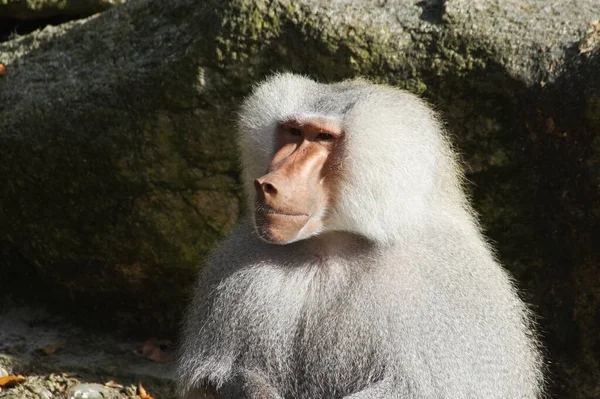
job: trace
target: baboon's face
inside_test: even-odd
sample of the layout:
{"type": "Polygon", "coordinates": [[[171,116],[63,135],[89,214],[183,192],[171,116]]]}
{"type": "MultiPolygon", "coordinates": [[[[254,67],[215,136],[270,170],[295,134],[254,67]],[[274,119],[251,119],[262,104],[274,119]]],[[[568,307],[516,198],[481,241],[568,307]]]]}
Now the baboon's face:
{"type": "Polygon", "coordinates": [[[254,181],[256,192],[255,224],[260,237],[269,243],[286,244],[315,235],[323,231],[328,206],[334,199],[336,183],[339,174],[343,133],[338,123],[330,118],[314,118],[296,119],[279,124],[275,132],[275,153],[265,174],[254,181]]]}

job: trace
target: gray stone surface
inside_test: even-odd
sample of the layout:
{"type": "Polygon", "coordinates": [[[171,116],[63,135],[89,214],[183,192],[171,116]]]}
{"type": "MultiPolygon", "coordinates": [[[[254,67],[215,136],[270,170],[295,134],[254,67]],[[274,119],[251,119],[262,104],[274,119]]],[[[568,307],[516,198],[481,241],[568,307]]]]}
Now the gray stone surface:
{"type": "Polygon", "coordinates": [[[329,81],[360,75],[411,90],[428,98],[442,113],[463,157],[474,199],[487,232],[538,314],[553,376],[552,392],[564,398],[596,398],[600,393],[598,328],[600,241],[600,31],[591,24],[600,17],[596,0],[565,1],[469,0],[253,1],[132,0],[97,17],[51,27],[0,44],[0,60],[8,67],[0,85],[0,240],[30,262],[54,295],[119,320],[122,325],[167,328],[175,326],[191,280],[213,244],[230,229],[242,210],[232,136],[236,107],[255,81],[275,70],[291,70],[329,81]]]}
{"type": "Polygon", "coordinates": [[[109,399],[118,398],[118,396],[111,392],[110,388],[100,384],[94,383],[81,383],[71,387],[67,390],[66,397],[70,399],[109,399]]]}

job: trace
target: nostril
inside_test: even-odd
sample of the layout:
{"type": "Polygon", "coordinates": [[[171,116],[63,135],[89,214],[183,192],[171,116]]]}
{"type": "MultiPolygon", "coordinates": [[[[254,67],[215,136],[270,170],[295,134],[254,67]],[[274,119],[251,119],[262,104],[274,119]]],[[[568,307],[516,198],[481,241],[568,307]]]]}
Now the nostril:
{"type": "Polygon", "coordinates": [[[273,195],[277,193],[277,191],[275,187],[270,183],[266,183],[266,182],[262,184],[262,185],[264,192],[267,194],[273,195]]]}
{"type": "Polygon", "coordinates": [[[278,192],[274,185],[268,182],[261,181],[261,179],[257,179],[255,180],[254,181],[254,185],[257,192],[265,194],[274,195],[278,192]]]}

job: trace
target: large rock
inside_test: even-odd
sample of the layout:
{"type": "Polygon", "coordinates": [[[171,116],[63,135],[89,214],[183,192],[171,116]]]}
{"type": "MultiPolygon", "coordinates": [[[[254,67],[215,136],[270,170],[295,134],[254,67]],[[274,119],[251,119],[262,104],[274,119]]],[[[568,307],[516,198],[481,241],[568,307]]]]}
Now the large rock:
{"type": "Polygon", "coordinates": [[[423,94],[441,110],[461,152],[484,227],[537,313],[552,372],[552,391],[561,398],[594,398],[600,391],[599,359],[600,263],[600,38],[596,0],[531,2],[521,1],[353,1],[233,1],[130,1],[95,18],[50,28],[0,44],[0,60],[8,65],[0,85],[0,240],[34,264],[47,285],[75,303],[114,313],[132,325],[173,326],[194,273],[214,243],[230,229],[241,210],[232,133],[236,106],[256,80],[275,70],[293,70],[327,81],[362,75],[423,94]]]}

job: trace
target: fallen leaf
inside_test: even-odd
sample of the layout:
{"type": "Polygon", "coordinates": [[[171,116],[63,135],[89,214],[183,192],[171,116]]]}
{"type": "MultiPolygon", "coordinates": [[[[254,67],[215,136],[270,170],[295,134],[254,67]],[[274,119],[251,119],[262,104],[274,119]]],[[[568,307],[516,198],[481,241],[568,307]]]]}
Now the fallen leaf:
{"type": "Polygon", "coordinates": [[[46,355],[52,355],[55,353],[65,345],[65,341],[60,341],[54,344],[47,345],[41,348],[41,351],[46,355]]]}
{"type": "Polygon", "coordinates": [[[103,384],[108,387],[113,388],[122,389],[123,387],[124,386],[112,380],[108,381],[103,384]]]}
{"type": "Polygon", "coordinates": [[[7,72],[7,68],[5,64],[1,63],[0,64],[0,76],[5,75],[7,72]]]}
{"type": "Polygon", "coordinates": [[[24,376],[20,375],[11,375],[4,377],[0,377],[0,387],[4,387],[8,388],[22,383],[26,380],[24,376]]]}
{"type": "Polygon", "coordinates": [[[151,339],[146,340],[140,349],[136,353],[141,356],[150,360],[161,363],[165,363],[173,361],[174,357],[171,353],[167,352],[167,348],[172,347],[172,341],[165,339],[149,338],[151,339]]]}
{"type": "Polygon", "coordinates": [[[143,386],[141,382],[138,382],[138,396],[142,399],[155,399],[150,395],[149,395],[143,386]]]}

